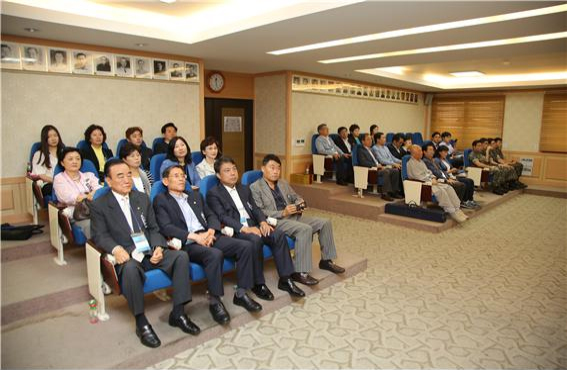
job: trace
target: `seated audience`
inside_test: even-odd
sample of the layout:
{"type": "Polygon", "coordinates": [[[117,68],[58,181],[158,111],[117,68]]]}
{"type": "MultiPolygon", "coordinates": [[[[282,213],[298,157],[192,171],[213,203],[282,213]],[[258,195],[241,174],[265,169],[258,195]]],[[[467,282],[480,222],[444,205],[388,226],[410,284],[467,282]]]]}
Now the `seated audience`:
{"type": "Polygon", "coordinates": [[[37,179],[37,183],[40,187],[41,191],[44,196],[51,195],[53,188],[53,173],[58,161],[58,154],[62,151],[65,146],[61,140],[60,135],[56,127],[51,125],[47,125],[42,128],[41,135],[40,148],[33,155],[31,163],[31,174],[34,179],[37,179]]]}
{"type": "Polygon", "coordinates": [[[318,125],[317,130],[319,134],[315,142],[317,151],[320,154],[328,156],[332,156],[333,160],[336,164],[336,183],[346,187],[349,173],[349,168],[348,164],[350,162],[351,155],[343,152],[333,141],[329,136],[329,129],[325,123],[318,125]]]}
{"type": "Polygon", "coordinates": [[[153,151],[148,147],[143,145],[143,130],[139,127],[129,127],[125,133],[125,137],[127,141],[139,147],[141,155],[141,168],[145,170],[148,175],[150,164],[151,158],[153,155],[153,151]]]}
{"type": "Polygon", "coordinates": [[[124,144],[120,150],[119,157],[121,159],[129,166],[131,173],[133,184],[136,190],[146,193],[149,196],[151,192],[151,184],[145,172],[141,168],[141,163],[142,159],[141,152],[141,147],[128,142],[129,143],[124,144]]]}
{"type": "Polygon", "coordinates": [[[237,261],[237,286],[246,290],[253,287],[253,260],[254,247],[251,242],[221,235],[221,224],[217,217],[207,206],[199,192],[185,191],[186,177],[183,167],[175,165],[164,170],[163,183],[169,191],[157,195],[153,203],[157,221],[161,232],[166,238],[178,238],[182,244],[181,249],[187,253],[190,261],[195,262],[203,266],[207,280],[209,303],[209,310],[214,320],[222,325],[227,324],[230,320],[230,316],[220,298],[224,293],[222,270],[224,257],[233,258],[237,261]]]}
{"type": "Polygon", "coordinates": [[[170,122],[162,126],[161,131],[164,141],[156,145],[154,154],[168,153],[167,152],[170,141],[177,136],[177,128],[174,123],[170,122]]]}
{"type": "Polygon", "coordinates": [[[512,188],[514,188],[514,184],[517,179],[517,176],[513,168],[500,165],[491,165],[489,161],[484,154],[483,149],[484,143],[480,140],[476,140],[472,142],[473,150],[469,155],[469,159],[472,164],[477,167],[490,169],[489,170],[492,177],[492,183],[493,193],[500,195],[507,193],[512,188]]]}
{"type": "Polygon", "coordinates": [[[405,140],[404,139],[404,134],[402,133],[396,133],[398,134],[394,134],[392,139],[392,143],[388,144],[387,147],[391,154],[397,159],[402,160],[403,156],[407,154],[403,146],[405,140]]]}
{"type": "Polygon", "coordinates": [[[413,144],[412,141],[412,135],[410,134],[406,134],[404,137],[404,139],[403,148],[406,153],[406,154],[410,154],[410,149],[413,144]]]}
{"type": "Polygon", "coordinates": [[[448,158],[451,162],[453,167],[461,168],[464,164],[462,153],[458,152],[455,148],[451,142],[452,136],[450,132],[445,131],[441,135],[441,141],[436,149],[443,146],[448,148],[448,158]]]}
{"type": "Polygon", "coordinates": [[[83,158],[91,161],[97,169],[101,182],[104,178],[104,168],[105,162],[113,156],[113,154],[111,150],[103,146],[106,141],[107,136],[102,126],[93,124],[88,127],[84,133],[84,140],[89,144],[86,149],[84,149],[82,154],[83,158]]]}
{"type": "MultiPolygon", "coordinates": [[[[306,294],[295,285],[291,277],[295,271],[286,237],[282,231],[269,225],[265,216],[255,203],[249,187],[238,183],[238,170],[233,159],[229,157],[221,157],[215,163],[215,172],[220,181],[218,185],[209,190],[207,196],[207,204],[218,217],[221,223],[233,229],[234,233],[234,238],[248,241],[253,243],[255,249],[253,254],[254,286],[252,290],[258,298],[266,300],[273,300],[274,296],[265,283],[264,270],[263,245],[268,245],[272,252],[279,277],[278,289],[283,290],[294,296],[302,297],[306,294]]],[[[245,289],[239,288],[233,302],[244,307],[250,311],[260,311],[262,306],[250,299],[245,300],[245,289]]]]}
{"type": "Polygon", "coordinates": [[[441,142],[441,135],[440,133],[436,131],[437,132],[433,132],[431,136],[431,140],[434,146],[435,150],[436,150],[441,142]]]}
{"type": "Polygon", "coordinates": [[[375,144],[372,148],[372,151],[375,157],[382,165],[387,166],[391,166],[399,170],[401,169],[401,159],[394,157],[390,151],[386,146],[386,136],[381,132],[379,132],[374,135],[374,140],[375,144]]]}
{"type": "Polygon", "coordinates": [[[87,238],[91,238],[90,219],[75,220],[74,217],[75,206],[80,202],[87,200],[86,202],[92,201],[94,194],[101,186],[97,177],[93,173],[89,172],[84,173],[80,171],[83,159],[81,153],[78,149],[71,147],[65,147],[59,154],[59,165],[65,170],[54,177],[53,190],[59,202],[67,206],[63,212],[71,221],[75,225],[79,227],[87,238]]]}
{"type": "MultiPolygon", "coordinates": [[[[496,138],[490,143],[491,147],[488,157],[495,163],[509,165],[513,167],[515,171],[518,178],[522,175],[523,168],[523,164],[518,162],[514,160],[507,160],[505,159],[501,149],[502,142],[502,138],[496,138]]],[[[516,185],[521,188],[526,188],[527,186],[518,180],[516,185]]]]}
{"type": "Polygon", "coordinates": [[[348,140],[351,145],[352,146],[357,145],[361,145],[360,138],[359,139],[360,133],[360,129],[359,125],[355,124],[351,124],[349,128],[348,140]]]}
{"type": "Polygon", "coordinates": [[[198,188],[200,184],[201,178],[198,173],[192,160],[191,151],[187,141],[182,137],[174,137],[169,143],[167,154],[165,159],[160,168],[160,179],[164,171],[164,170],[173,165],[177,165],[178,164],[185,168],[185,172],[187,176],[187,179],[192,187],[198,188]]]}
{"type": "Polygon", "coordinates": [[[200,150],[204,157],[202,161],[196,166],[197,173],[201,179],[209,175],[215,175],[214,167],[214,163],[216,159],[222,156],[219,143],[214,137],[210,136],[202,141],[200,145],[200,150]]]}
{"type": "Polygon", "coordinates": [[[431,172],[427,168],[425,164],[422,160],[423,153],[422,148],[417,145],[413,145],[410,150],[411,157],[407,163],[407,167],[408,179],[417,180],[422,182],[431,183],[433,196],[434,194],[439,204],[453,219],[459,223],[465,222],[468,218],[460,209],[460,200],[452,187],[446,184],[439,183],[431,172]]]}
{"type": "Polygon", "coordinates": [[[321,251],[321,259],[318,267],[335,273],[342,273],[346,270],[333,263],[333,259],[337,258],[336,246],[334,241],[332,224],[330,219],[304,216],[305,202],[293,189],[286,180],[281,178],[281,161],[276,155],[270,154],[264,157],[262,164],[263,178],[253,183],[250,187],[254,200],[265,216],[277,219],[276,229],[295,239],[295,271],[292,275],[292,279],[297,282],[308,285],[318,284],[318,280],[314,278],[309,274],[312,268],[312,243],[314,234],[318,234],[321,251]]]}
{"type": "Polygon", "coordinates": [[[170,326],[178,327],[187,334],[197,335],[201,329],[191,321],[184,311],[184,306],[192,300],[189,270],[189,258],[184,251],[168,250],[166,241],[159,231],[154,212],[147,195],[137,191],[132,191],[132,180],[129,166],[120,159],[112,159],[105,164],[106,180],[111,190],[94,201],[91,208],[92,232],[94,243],[108,254],[112,254],[116,261],[115,269],[125,298],[136,322],[136,333],[143,345],[154,348],[160,346],[160,340],[145,316],[143,288],[145,277],[143,272],[159,268],[171,278],[173,287],[173,307],[168,320],[170,326]]]}
{"type": "Polygon", "coordinates": [[[374,145],[375,144],[374,139],[375,134],[379,132],[379,126],[375,124],[372,124],[369,128],[369,133],[372,140],[372,144],[374,145]]]}
{"type": "Polygon", "coordinates": [[[349,140],[349,134],[347,128],[343,126],[340,126],[337,131],[339,136],[333,139],[336,145],[340,148],[342,152],[347,154],[351,154],[353,145],[349,140]]]}
{"type": "Polygon", "coordinates": [[[474,181],[470,179],[465,176],[456,176],[460,171],[456,168],[451,166],[451,164],[448,159],[448,147],[440,145],[436,152],[435,157],[435,161],[446,178],[456,180],[464,184],[465,185],[465,189],[462,201],[464,200],[466,207],[464,208],[477,208],[481,206],[474,200],[474,181]]]}
{"type": "Polygon", "coordinates": [[[383,192],[381,198],[387,201],[393,201],[395,198],[402,199],[401,192],[401,181],[400,171],[396,168],[384,168],[381,164],[375,157],[371,149],[372,143],[372,139],[369,134],[363,136],[362,141],[363,145],[359,146],[357,155],[358,157],[359,166],[370,168],[378,168],[378,177],[383,177],[383,181],[384,183],[382,187],[383,192]]]}

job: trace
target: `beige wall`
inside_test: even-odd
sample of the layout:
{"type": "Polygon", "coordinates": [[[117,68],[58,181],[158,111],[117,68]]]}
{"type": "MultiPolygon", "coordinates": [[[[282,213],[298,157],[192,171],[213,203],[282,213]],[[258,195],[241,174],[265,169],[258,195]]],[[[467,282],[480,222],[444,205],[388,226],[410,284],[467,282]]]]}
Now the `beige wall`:
{"type": "Polygon", "coordinates": [[[538,152],[539,148],[540,134],[542,118],[544,92],[531,92],[527,93],[510,93],[506,95],[504,120],[503,127],[503,145],[505,150],[538,152]]]}
{"type": "Polygon", "coordinates": [[[324,122],[329,126],[331,132],[335,134],[339,126],[349,126],[353,123],[357,123],[361,128],[361,132],[368,132],[370,124],[378,124],[382,132],[423,132],[425,125],[425,116],[426,108],[421,101],[418,105],[413,104],[377,101],[347,97],[331,96],[310,93],[292,92],[291,117],[292,124],[291,139],[293,144],[296,139],[305,139],[305,147],[292,146],[292,155],[311,154],[311,137],[316,131],[317,125],[324,122]]]}
{"type": "Polygon", "coordinates": [[[200,142],[200,110],[199,85],[195,84],[94,77],[22,72],[2,71],[2,178],[24,176],[31,143],[40,140],[40,130],[44,124],[53,124],[58,128],[66,145],[75,145],[82,138],[85,128],[92,123],[102,125],[108,134],[107,142],[114,153],[118,139],[123,138],[125,129],[130,126],[139,126],[143,128],[145,140],[149,145],[156,136],[161,136],[160,129],[165,122],[172,121],[178,126],[180,134],[187,138],[191,148],[197,148],[200,142]]]}
{"type": "Polygon", "coordinates": [[[287,91],[285,74],[256,77],[254,83],[255,99],[254,103],[255,117],[255,152],[264,154],[268,153],[272,153],[280,155],[285,155],[286,145],[285,135],[286,131],[286,97],[287,91]]]}

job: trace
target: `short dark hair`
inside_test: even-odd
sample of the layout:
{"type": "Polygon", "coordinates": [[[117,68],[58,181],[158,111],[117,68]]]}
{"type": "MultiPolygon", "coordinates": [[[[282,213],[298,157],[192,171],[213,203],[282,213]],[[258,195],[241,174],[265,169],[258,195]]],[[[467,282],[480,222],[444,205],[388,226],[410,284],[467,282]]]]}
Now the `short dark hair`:
{"type": "Polygon", "coordinates": [[[404,135],[404,139],[405,141],[410,140],[414,141],[413,140],[413,138],[411,133],[408,133],[404,135]]]}
{"type": "Polygon", "coordinates": [[[383,132],[376,132],[378,133],[374,134],[374,141],[377,142],[379,141],[384,134],[383,132]]]}
{"type": "Polygon", "coordinates": [[[370,135],[374,129],[378,127],[378,125],[374,124],[373,123],[370,127],[370,131],[369,129],[370,135]]]}
{"type": "Polygon", "coordinates": [[[267,165],[270,161],[273,161],[277,163],[281,166],[281,161],[279,157],[277,155],[273,154],[268,154],[263,158],[262,163],[263,166],[267,165]]]}
{"type": "MultiPolygon", "coordinates": [[[[82,52],[80,52],[76,54],[76,57],[78,57],[82,55],[82,56],[86,57],[86,54],[82,52]]],[[[37,51],[37,48],[36,49],[37,51]]]]}
{"type": "Polygon", "coordinates": [[[453,135],[450,132],[446,131],[442,133],[441,136],[443,138],[450,137],[453,135]]]}
{"type": "Polygon", "coordinates": [[[492,138],[488,138],[486,139],[488,143],[491,143],[495,140],[492,138]]]}
{"type": "Polygon", "coordinates": [[[83,162],[83,156],[81,152],[78,148],[74,147],[65,147],[59,152],[58,157],[58,165],[64,168],[64,167],[62,163],[66,155],[73,152],[77,152],[80,156],[81,160],[81,165],[83,162]]]}
{"type": "Polygon", "coordinates": [[[118,165],[122,164],[126,164],[122,159],[116,158],[112,158],[108,160],[107,160],[104,166],[104,173],[105,177],[109,177],[110,169],[115,166],[118,165]]]}
{"type": "Polygon", "coordinates": [[[441,145],[436,149],[435,156],[436,157],[440,157],[440,153],[443,152],[448,152],[449,150],[449,148],[445,145],[441,145]]]}
{"type": "Polygon", "coordinates": [[[120,159],[124,159],[134,152],[135,151],[137,151],[141,156],[141,149],[136,145],[132,143],[128,142],[121,147],[121,148],[118,154],[120,159]]]}
{"type": "Polygon", "coordinates": [[[174,123],[173,122],[169,122],[162,126],[161,131],[162,134],[166,134],[165,133],[167,129],[167,128],[172,127],[177,131],[178,130],[174,123]]]}
{"type": "Polygon", "coordinates": [[[131,138],[129,137],[136,132],[140,132],[141,135],[143,135],[143,131],[142,128],[136,126],[134,127],[129,127],[125,132],[125,138],[127,139],[131,138]]]}
{"type": "Polygon", "coordinates": [[[175,162],[178,162],[178,160],[174,153],[174,151],[177,141],[181,140],[186,146],[187,148],[187,154],[186,154],[184,159],[185,165],[191,164],[192,162],[191,148],[187,142],[184,138],[180,136],[176,136],[169,142],[167,150],[166,159],[168,159],[175,162]]]}
{"type": "Polygon", "coordinates": [[[221,157],[215,161],[214,168],[216,174],[220,173],[221,166],[226,163],[230,163],[231,164],[236,165],[235,161],[230,157],[226,156],[223,156],[221,157]]]}
{"type": "Polygon", "coordinates": [[[422,151],[425,152],[427,151],[428,147],[433,147],[435,150],[435,146],[430,142],[428,142],[422,145],[422,151]]]}
{"type": "Polygon", "coordinates": [[[395,134],[394,134],[392,138],[392,142],[396,142],[400,139],[403,138],[403,134],[401,133],[397,133],[395,134]]]}
{"type": "Polygon", "coordinates": [[[324,129],[322,128],[327,127],[327,124],[323,123],[321,125],[320,123],[317,127],[317,132],[320,133],[321,129],[324,129]]]}
{"type": "Polygon", "coordinates": [[[163,172],[162,175],[162,179],[165,178],[167,178],[171,172],[174,168],[177,168],[181,170],[185,173],[185,170],[181,165],[177,164],[176,165],[172,165],[167,167],[163,172]]]}
{"type": "Polygon", "coordinates": [[[103,136],[103,143],[106,142],[107,136],[102,126],[94,124],[90,124],[92,125],[88,126],[84,133],[84,140],[88,143],[90,143],[90,137],[92,133],[96,130],[100,130],[103,136]]]}
{"type": "Polygon", "coordinates": [[[347,128],[343,126],[342,126],[338,128],[337,133],[340,135],[341,132],[345,130],[347,130],[347,128]]]}
{"type": "Polygon", "coordinates": [[[441,135],[440,132],[436,131],[432,133],[431,138],[433,138],[437,135],[441,135]]]}
{"type": "Polygon", "coordinates": [[[216,145],[218,150],[217,157],[218,158],[222,156],[222,154],[220,144],[216,138],[212,136],[207,136],[200,144],[200,149],[201,153],[203,153],[207,147],[214,144],[216,145]]]}
{"type": "Polygon", "coordinates": [[[498,142],[502,142],[502,138],[498,137],[497,137],[493,139],[495,140],[494,141],[498,142]]]}
{"type": "Polygon", "coordinates": [[[488,139],[486,138],[481,138],[478,140],[482,143],[484,143],[488,141],[488,139]]]}
{"type": "Polygon", "coordinates": [[[481,143],[481,140],[475,140],[472,142],[472,146],[473,148],[479,143],[481,143]]]}
{"type": "Polygon", "coordinates": [[[352,133],[357,129],[361,130],[360,129],[360,126],[356,124],[353,124],[349,126],[349,132],[352,133]]]}

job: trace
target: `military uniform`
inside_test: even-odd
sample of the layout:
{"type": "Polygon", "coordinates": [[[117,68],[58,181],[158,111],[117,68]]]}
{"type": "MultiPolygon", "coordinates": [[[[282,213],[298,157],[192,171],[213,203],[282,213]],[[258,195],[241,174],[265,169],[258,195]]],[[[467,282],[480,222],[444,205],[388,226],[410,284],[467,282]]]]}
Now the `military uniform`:
{"type": "MultiPolygon", "coordinates": [[[[493,149],[490,151],[492,159],[497,162],[499,158],[500,159],[504,159],[503,153],[502,152],[500,148],[496,148],[498,149],[493,149]]],[[[523,168],[523,164],[522,164],[518,162],[510,164],[514,169],[518,179],[522,174],[523,168]]]]}
{"type": "MultiPolygon", "coordinates": [[[[494,188],[500,188],[506,186],[507,182],[517,180],[517,176],[515,170],[510,167],[501,167],[495,166],[490,168],[490,173],[492,176],[492,184],[494,188]]],[[[476,160],[484,164],[488,165],[490,164],[488,160],[485,155],[480,152],[470,152],[469,159],[472,164],[476,160]]]]}

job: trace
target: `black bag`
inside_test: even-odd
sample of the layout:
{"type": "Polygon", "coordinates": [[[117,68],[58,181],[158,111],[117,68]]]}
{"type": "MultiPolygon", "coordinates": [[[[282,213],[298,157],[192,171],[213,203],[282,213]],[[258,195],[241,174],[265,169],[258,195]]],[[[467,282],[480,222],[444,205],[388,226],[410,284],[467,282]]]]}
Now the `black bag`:
{"type": "Polygon", "coordinates": [[[78,221],[84,220],[90,218],[90,205],[92,201],[86,198],[76,204],[74,209],[73,216],[73,220],[78,221]]]}
{"type": "Polygon", "coordinates": [[[44,233],[42,229],[45,225],[28,225],[14,226],[6,223],[1,225],[1,240],[25,240],[29,239],[33,235],[44,233]]]}

